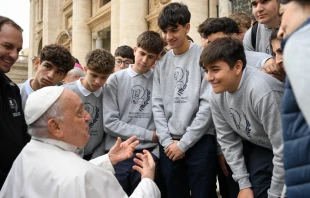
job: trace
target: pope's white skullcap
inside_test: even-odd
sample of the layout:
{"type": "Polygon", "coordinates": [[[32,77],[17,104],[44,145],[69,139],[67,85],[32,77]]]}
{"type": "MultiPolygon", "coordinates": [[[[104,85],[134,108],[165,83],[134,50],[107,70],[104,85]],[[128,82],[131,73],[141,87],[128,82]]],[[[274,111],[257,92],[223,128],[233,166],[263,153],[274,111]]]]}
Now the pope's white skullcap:
{"type": "Polygon", "coordinates": [[[55,101],[59,98],[62,93],[64,89],[63,87],[55,86],[49,86],[40,89],[30,94],[26,102],[24,113],[25,114],[25,118],[27,125],[30,125],[43,115],[55,101]]]}

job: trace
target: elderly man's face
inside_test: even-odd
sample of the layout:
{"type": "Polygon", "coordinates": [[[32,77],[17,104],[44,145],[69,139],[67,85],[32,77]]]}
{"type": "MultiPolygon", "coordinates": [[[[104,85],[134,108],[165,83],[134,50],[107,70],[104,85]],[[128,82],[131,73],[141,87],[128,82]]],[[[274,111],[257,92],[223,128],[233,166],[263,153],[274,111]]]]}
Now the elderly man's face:
{"type": "Polygon", "coordinates": [[[64,134],[63,141],[71,144],[76,146],[80,148],[84,147],[87,143],[90,137],[88,132],[89,128],[88,126],[88,122],[91,118],[87,111],[84,108],[83,102],[81,100],[78,96],[78,95],[73,92],[69,90],[64,90],[64,98],[63,96],[64,101],[62,110],[63,112],[64,119],[59,121],[59,126],[61,130],[62,130],[64,134]]]}

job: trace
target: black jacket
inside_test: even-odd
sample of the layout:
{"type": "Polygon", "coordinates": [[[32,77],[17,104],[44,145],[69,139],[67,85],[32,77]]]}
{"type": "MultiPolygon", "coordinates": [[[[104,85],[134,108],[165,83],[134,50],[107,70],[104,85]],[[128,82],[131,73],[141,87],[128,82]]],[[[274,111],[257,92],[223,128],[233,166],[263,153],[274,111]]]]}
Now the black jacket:
{"type": "Polygon", "coordinates": [[[23,113],[21,100],[20,91],[17,85],[10,80],[4,73],[0,72],[0,190],[12,165],[15,159],[23,148],[26,143],[30,140],[30,136],[27,133],[27,127],[23,113]]]}

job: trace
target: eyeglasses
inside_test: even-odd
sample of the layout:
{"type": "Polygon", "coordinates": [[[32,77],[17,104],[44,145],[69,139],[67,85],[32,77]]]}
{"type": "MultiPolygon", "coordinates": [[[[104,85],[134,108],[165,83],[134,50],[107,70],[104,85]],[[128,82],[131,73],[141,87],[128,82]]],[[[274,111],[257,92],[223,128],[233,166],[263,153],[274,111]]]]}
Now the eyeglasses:
{"type": "Polygon", "coordinates": [[[116,65],[119,66],[120,66],[123,62],[125,66],[128,67],[129,67],[130,63],[131,64],[133,63],[127,60],[125,61],[119,60],[121,59],[116,59],[115,62],[116,65]]]}

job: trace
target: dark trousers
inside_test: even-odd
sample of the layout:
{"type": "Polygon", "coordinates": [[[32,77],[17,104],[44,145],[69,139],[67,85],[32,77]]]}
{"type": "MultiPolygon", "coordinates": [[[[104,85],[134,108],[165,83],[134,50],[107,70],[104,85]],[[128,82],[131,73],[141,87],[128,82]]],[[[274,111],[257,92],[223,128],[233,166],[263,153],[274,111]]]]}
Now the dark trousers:
{"type": "MultiPolygon", "coordinates": [[[[129,158],[114,165],[115,175],[115,176],[124,190],[128,196],[130,196],[138,185],[141,180],[141,174],[132,168],[135,164],[133,160],[136,156],[136,153],[142,153],[142,150],[136,150],[131,158],[129,158]]],[[[155,162],[156,166],[155,175],[155,179],[154,179],[158,186],[160,186],[159,182],[159,160],[155,155],[151,153],[155,162]]]]}
{"type": "Polygon", "coordinates": [[[223,198],[235,198],[238,196],[239,190],[239,186],[237,182],[236,183],[232,177],[232,172],[228,164],[226,162],[226,166],[228,170],[229,174],[228,176],[225,176],[219,164],[218,167],[218,176],[219,190],[222,197],[223,198]]]}
{"type": "Polygon", "coordinates": [[[170,160],[165,154],[162,145],[160,148],[160,164],[164,179],[167,189],[167,198],[187,198],[191,197],[196,198],[203,198],[214,197],[216,192],[216,170],[217,166],[216,145],[216,141],[214,136],[210,135],[205,135],[191,148],[185,153],[185,157],[183,159],[175,161],[170,160]]]}
{"type": "Polygon", "coordinates": [[[250,181],[252,185],[252,189],[254,193],[254,197],[257,198],[267,198],[268,196],[267,191],[270,187],[271,183],[271,179],[273,171],[273,165],[272,161],[274,156],[272,150],[256,145],[247,141],[243,141],[243,153],[248,173],[250,174],[250,181]]]}

